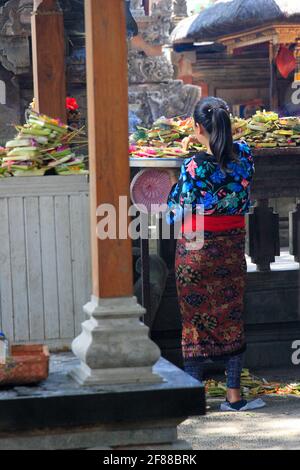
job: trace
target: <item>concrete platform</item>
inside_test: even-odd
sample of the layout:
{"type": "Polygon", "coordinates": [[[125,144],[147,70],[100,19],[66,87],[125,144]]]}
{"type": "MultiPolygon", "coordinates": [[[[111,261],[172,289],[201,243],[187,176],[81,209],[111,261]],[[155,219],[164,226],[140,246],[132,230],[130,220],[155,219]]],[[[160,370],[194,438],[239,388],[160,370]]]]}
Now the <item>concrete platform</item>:
{"type": "Polygon", "coordinates": [[[177,426],[190,416],[205,414],[205,395],[204,386],[164,359],[160,359],[155,366],[155,371],[163,377],[164,381],[157,384],[90,387],[80,387],[68,376],[69,372],[77,363],[72,354],[52,355],[51,362],[51,371],[48,380],[38,386],[28,387],[18,387],[0,391],[0,450],[40,449],[45,450],[87,449],[102,447],[109,449],[122,448],[141,448],[152,445],[166,449],[190,448],[188,444],[177,440],[177,426]]]}

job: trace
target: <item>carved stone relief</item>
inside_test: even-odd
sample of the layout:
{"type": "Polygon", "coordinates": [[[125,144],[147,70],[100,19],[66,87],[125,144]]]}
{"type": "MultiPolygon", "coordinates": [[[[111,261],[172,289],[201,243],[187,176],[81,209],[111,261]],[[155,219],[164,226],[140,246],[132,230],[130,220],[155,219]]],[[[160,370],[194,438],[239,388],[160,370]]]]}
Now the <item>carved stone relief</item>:
{"type": "MultiPolygon", "coordinates": [[[[129,49],[129,103],[131,112],[135,114],[141,121],[142,125],[149,126],[158,118],[162,116],[168,117],[183,116],[187,116],[192,114],[194,107],[200,96],[200,92],[199,88],[191,85],[186,85],[180,80],[174,80],[174,69],[170,55],[168,56],[162,52],[159,56],[151,56],[147,55],[148,50],[141,41],[141,51],[129,49]]],[[[186,5],[185,1],[165,0],[157,0],[152,3],[151,16],[136,18],[141,36],[146,43],[151,44],[166,45],[170,43],[170,33],[172,26],[172,14],[180,15],[186,13],[186,5]]]]}
{"type": "Polygon", "coordinates": [[[133,15],[136,16],[143,16],[145,12],[144,9],[144,7],[142,5],[142,0],[131,0],[130,3],[130,9],[133,15]]]}
{"type": "Polygon", "coordinates": [[[150,126],[157,119],[162,116],[169,117],[184,116],[188,116],[192,114],[194,107],[200,96],[200,88],[190,85],[184,85],[181,80],[171,80],[165,83],[146,85],[131,85],[129,93],[129,99],[130,109],[132,109],[141,121],[143,125],[150,126]]]}
{"type": "Polygon", "coordinates": [[[33,0],[9,0],[4,6],[0,7],[0,36],[19,36],[30,35],[30,22],[33,0]]]}
{"type": "Polygon", "coordinates": [[[129,80],[130,84],[157,83],[163,82],[169,80],[173,78],[174,73],[172,64],[164,55],[156,57],[147,57],[142,53],[138,53],[134,51],[129,52],[129,80]]]}
{"type": "MultiPolygon", "coordinates": [[[[198,98],[198,88],[184,85],[181,81],[174,81],[174,69],[171,59],[162,50],[162,46],[170,44],[170,33],[172,26],[172,14],[181,14],[184,10],[184,2],[177,0],[153,0],[151,16],[146,16],[140,0],[131,0],[131,9],[137,20],[140,33],[140,48],[129,47],[128,59],[129,75],[129,98],[132,122],[136,121],[132,113],[136,114],[143,124],[151,125],[154,119],[162,115],[171,116],[191,113],[194,105],[198,98]]],[[[24,74],[31,75],[30,54],[30,22],[33,0],[9,0],[0,9],[0,64],[15,75],[24,74]]],[[[61,0],[60,4],[64,11],[67,34],[71,39],[73,46],[67,59],[67,64],[69,89],[81,87],[85,92],[85,52],[84,45],[78,38],[83,37],[83,0],[61,0]]]]}
{"type": "Polygon", "coordinates": [[[29,39],[31,32],[30,22],[33,0],[9,0],[4,6],[0,7],[0,63],[2,63],[4,67],[16,74],[25,73],[29,71],[30,63],[29,39]]]}
{"type": "Polygon", "coordinates": [[[184,18],[188,16],[187,8],[187,4],[186,0],[173,0],[173,16],[177,18],[184,18]]]}

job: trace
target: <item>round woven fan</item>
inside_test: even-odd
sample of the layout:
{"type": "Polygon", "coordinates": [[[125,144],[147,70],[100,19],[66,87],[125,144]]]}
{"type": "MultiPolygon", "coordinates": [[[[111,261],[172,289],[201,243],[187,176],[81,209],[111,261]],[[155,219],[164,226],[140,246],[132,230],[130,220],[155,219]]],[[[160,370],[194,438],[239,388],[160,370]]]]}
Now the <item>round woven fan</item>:
{"type": "Polygon", "coordinates": [[[153,212],[151,213],[159,212],[159,210],[152,206],[166,204],[172,185],[168,171],[155,169],[146,169],[140,171],[133,179],[131,185],[131,198],[133,203],[144,213],[146,208],[148,213],[153,212]]]}

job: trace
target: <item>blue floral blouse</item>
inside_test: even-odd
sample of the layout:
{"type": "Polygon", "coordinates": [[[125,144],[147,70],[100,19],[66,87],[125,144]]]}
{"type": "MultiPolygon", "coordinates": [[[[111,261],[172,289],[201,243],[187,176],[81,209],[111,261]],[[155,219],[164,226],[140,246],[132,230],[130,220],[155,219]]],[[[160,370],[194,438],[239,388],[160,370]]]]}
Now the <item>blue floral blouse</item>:
{"type": "Polygon", "coordinates": [[[249,146],[244,142],[234,142],[236,154],[238,155],[237,161],[232,161],[228,166],[226,172],[222,171],[215,157],[204,152],[185,160],[181,168],[181,172],[179,180],[177,184],[173,186],[168,199],[168,210],[167,220],[171,223],[182,219],[184,208],[186,206],[192,207],[194,213],[196,213],[196,205],[204,206],[204,215],[245,215],[249,210],[251,204],[250,197],[250,184],[255,170],[254,163],[249,146]]]}

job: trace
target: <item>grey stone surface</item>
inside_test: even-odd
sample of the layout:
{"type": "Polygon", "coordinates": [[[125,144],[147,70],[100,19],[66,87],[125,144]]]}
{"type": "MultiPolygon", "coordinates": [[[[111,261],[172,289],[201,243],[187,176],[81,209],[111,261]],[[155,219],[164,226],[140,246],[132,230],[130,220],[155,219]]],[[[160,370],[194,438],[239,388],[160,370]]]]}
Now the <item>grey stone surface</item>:
{"type": "Polygon", "coordinates": [[[119,392],[135,390],[159,390],[177,388],[183,385],[186,389],[198,387],[199,383],[191,377],[180,370],[164,359],[162,357],[154,366],[154,372],[158,373],[163,376],[164,380],[160,383],[152,384],[141,384],[111,385],[91,386],[87,388],[79,386],[70,376],[70,371],[80,363],[78,359],[71,353],[51,354],[49,379],[35,386],[25,387],[16,387],[5,390],[0,390],[0,400],[13,399],[26,396],[42,396],[43,398],[73,395],[87,395],[94,392],[96,393],[119,392]]]}
{"type": "MultiPolygon", "coordinates": [[[[284,396],[286,397],[271,396],[262,398],[267,402],[267,407],[256,412],[234,413],[219,413],[219,407],[222,400],[218,399],[208,399],[206,417],[194,418],[185,421],[179,428],[179,438],[187,439],[191,443],[194,450],[300,450],[300,397],[284,396]]],[[[257,375],[271,381],[287,383],[300,382],[300,366],[294,369],[282,368],[260,370],[257,375]]]]}
{"type": "MultiPolygon", "coordinates": [[[[35,387],[16,387],[0,391],[0,406],[2,410],[0,414],[0,450],[29,450],[112,449],[185,450],[190,449],[190,444],[177,438],[177,427],[190,414],[184,409],[192,403],[183,402],[183,392],[193,402],[198,410],[203,387],[195,380],[163,359],[159,360],[153,370],[164,378],[164,382],[156,384],[81,387],[70,378],[69,372],[80,362],[70,353],[51,356],[49,379],[35,387]],[[105,395],[109,401],[98,400],[97,403],[109,403],[111,419],[107,421],[107,414],[98,404],[98,409],[92,409],[93,415],[98,414],[94,424],[86,424],[91,410],[88,402],[105,395]],[[130,407],[130,416],[125,417],[120,407],[120,414],[116,410],[119,404],[119,400],[127,391],[126,405],[130,407]],[[55,417],[51,424],[39,406],[49,405],[55,417]],[[66,414],[67,420],[62,423],[58,407],[62,405],[68,409],[66,414]],[[20,422],[20,414],[15,409],[21,405],[21,415],[27,415],[25,427],[20,422]],[[160,406],[157,400],[164,402],[168,412],[160,406]],[[181,394],[177,401],[173,401],[177,392],[181,394]],[[80,410],[77,399],[74,405],[75,397],[80,397],[80,410]],[[153,409],[152,403],[156,396],[156,405],[153,409]],[[146,399],[142,392],[150,392],[146,399]],[[162,411],[157,415],[157,404],[162,411]],[[36,420],[38,414],[42,414],[41,419],[36,420]],[[137,411],[137,400],[141,408],[137,411]],[[159,394],[166,390],[167,395],[159,394]],[[145,398],[138,398],[139,393],[145,398]],[[189,392],[194,391],[193,398],[189,392]],[[28,405],[32,411],[28,413],[28,405]],[[12,427],[8,427],[8,421],[12,427]],[[165,403],[167,398],[169,403],[165,403]]],[[[124,407],[124,401],[120,406],[124,407]]]]}
{"type": "Polygon", "coordinates": [[[205,417],[190,419],[179,427],[179,437],[187,440],[191,443],[193,450],[300,450],[300,398],[269,398],[266,399],[267,407],[259,411],[243,413],[224,413],[218,412],[221,400],[210,400],[208,413],[205,417]]]}
{"type": "Polygon", "coordinates": [[[160,446],[177,445],[177,422],[169,423],[162,420],[161,422],[157,422],[151,426],[147,423],[141,423],[127,427],[126,425],[104,426],[97,428],[78,429],[78,430],[71,432],[66,429],[55,432],[48,431],[43,433],[39,432],[32,433],[28,433],[21,435],[16,434],[10,437],[0,437],[0,450],[51,450],[87,449],[96,448],[99,446],[108,448],[122,448],[136,446],[153,446],[155,449],[155,443],[160,446]]]}

